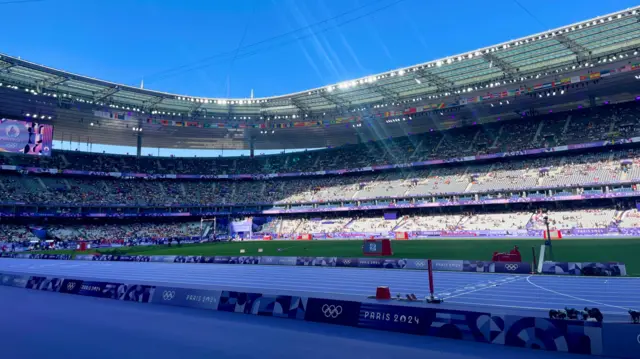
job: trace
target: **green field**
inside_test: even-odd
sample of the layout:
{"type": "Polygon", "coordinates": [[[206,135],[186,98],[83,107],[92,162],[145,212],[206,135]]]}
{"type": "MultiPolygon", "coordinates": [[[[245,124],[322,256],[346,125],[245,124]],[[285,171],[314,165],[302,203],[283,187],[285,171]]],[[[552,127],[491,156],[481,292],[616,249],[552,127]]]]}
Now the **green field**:
{"type": "MultiPolygon", "coordinates": [[[[245,255],[290,256],[319,256],[362,257],[362,241],[327,241],[264,241],[198,244],[184,245],[180,247],[154,246],[98,250],[102,252],[116,252],[120,254],[153,255],[202,255],[206,256],[223,255],[241,255],[240,250],[245,249],[245,255]],[[262,253],[257,252],[259,248],[263,249],[262,253]]],[[[445,239],[398,241],[393,242],[393,257],[407,258],[454,259],[479,260],[490,260],[494,251],[507,252],[515,245],[519,245],[524,261],[532,261],[531,247],[535,247],[537,257],[542,243],[541,239],[445,239]]],[[[553,259],[557,261],[596,262],[621,262],[626,264],[628,275],[640,276],[640,239],[599,238],[597,239],[565,239],[553,242],[553,259]]]]}

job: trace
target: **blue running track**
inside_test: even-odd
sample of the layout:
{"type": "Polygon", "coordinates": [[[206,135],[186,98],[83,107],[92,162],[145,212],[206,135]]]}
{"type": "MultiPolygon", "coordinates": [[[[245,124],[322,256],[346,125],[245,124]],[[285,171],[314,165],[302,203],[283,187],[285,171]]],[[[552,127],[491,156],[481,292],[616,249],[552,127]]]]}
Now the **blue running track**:
{"type": "MultiPolygon", "coordinates": [[[[428,276],[426,271],[399,270],[245,265],[108,262],[35,260],[21,259],[1,259],[0,272],[7,273],[68,277],[79,279],[123,282],[175,287],[229,290],[243,290],[268,294],[312,295],[319,297],[360,300],[375,293],[375,288],[380,285],[390,286],[393,295],[413,293],[422,298],[428,295],[428,276]]],[[[535,311],[571,307],[581,309],[585,307],[599,307],[603,313],[627,316],[627,309],[640,310],[640,278],[623,278],[511,275],[459,272],[436,272],[433,277],[436,295],[444,299],[447,304],[488,307],[493,311],[499,310],[535,311]]]]}

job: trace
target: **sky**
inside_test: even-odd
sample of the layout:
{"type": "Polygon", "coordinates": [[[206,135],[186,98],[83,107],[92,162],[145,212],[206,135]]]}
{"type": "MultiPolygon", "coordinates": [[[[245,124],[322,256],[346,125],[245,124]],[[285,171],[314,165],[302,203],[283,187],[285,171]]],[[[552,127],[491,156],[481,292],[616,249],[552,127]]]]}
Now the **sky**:
{"type": "Polygon", "coordinates": [[[144,88],[178,94],[215,98],[249,97],[252,91],[256,97],[272,96],[307,90],[473,50],[638,5],[637,0],[496,0],[488,2],[473,0],[433,1],[429,0],[151,0],[0,0],[3,34],[0,38],[0,52],[37,63],[79,74],[138,87],[144,80],[144,88]]]}

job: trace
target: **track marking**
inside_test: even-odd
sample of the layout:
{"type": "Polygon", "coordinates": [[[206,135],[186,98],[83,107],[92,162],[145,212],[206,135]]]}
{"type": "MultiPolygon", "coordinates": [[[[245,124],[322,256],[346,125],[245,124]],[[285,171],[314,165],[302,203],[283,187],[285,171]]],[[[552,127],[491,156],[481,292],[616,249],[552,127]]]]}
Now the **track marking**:
{"type": "MultiPolygon", "coordinates": [[[[453,298],[461,296],[480,291],[488,289],[495,288],[497,284],[490,284],[492,285],[487,285],[483,286],[477,285],[475,287],[471,287],[471,288],[475,288],[470,290],[464,291],[461,293],[455,293],[461,291],[460,289],[454,291],[454,294],[444,298],[441,299],[446,300],[453,298]]],[[[521,278],[515,277],[509,277],[511,278],[507,278],[498,280],[501,284],[505,284],[512,283],[523,278],[519,277],[521,278]]],[[[465,289],[470,288],[468,287],[463,288],[465,289]]],[[[451,293],[447,293],[445,294],[449,294],[451,293]]]]}
{"type": "Polygon", "coordinates": [[[625,310],[626,311],[630,309],[628,308],[622,307],[608,304],[600,302],[582,298],[567,294],[543,287],[530,281],[531,276],[530,276],[526,278],[526,279],[528,283],[535,287],[555,294],[571,298],[576,300],[588,302],[602,306],[605,306],[613,308],[625,310]]]}

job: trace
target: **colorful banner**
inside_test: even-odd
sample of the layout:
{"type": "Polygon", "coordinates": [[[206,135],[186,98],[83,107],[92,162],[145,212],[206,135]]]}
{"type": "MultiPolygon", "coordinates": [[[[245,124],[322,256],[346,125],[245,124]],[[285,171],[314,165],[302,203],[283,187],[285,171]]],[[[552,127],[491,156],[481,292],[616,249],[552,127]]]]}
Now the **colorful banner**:
{"type": "Polygon", "coordinates": [[[53,126],[34,122],[19,121],[2,118],[0,121],[0,152],[19,153],[31,155],[38,155],[51,156],[53,136],[53,126]]]}

